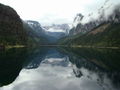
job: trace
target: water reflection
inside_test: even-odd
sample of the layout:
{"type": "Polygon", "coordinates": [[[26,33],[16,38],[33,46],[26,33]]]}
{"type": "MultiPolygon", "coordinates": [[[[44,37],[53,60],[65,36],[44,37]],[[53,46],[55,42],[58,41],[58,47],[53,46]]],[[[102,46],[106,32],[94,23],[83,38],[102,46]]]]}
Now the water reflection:
{"type": "Polygon", "coordinates": [[[16,78],[19,74],[19,73],[22,68],[22,66],[24,62],[25,56],[23,52],[25,52],[25,50],[23,49],[11,49],[7,51],[0,51],[0,86],[6,85],[12,83],[16,78]]]}
{"type": "MultiPolygon", "coordinates": [[[[24,69],[20,68],[19,71],[20,73],[18,77],[17,76],[18,74],[16,75],[17,79],[12,83],[6,86],[1,87],[0,90],[119,90],[120,88],[120,67],[119,69],[120,63],[120,51],[118,50],[104,50],[98,49],[100,50],[88,49],[72,49],[68,48],[64,49],[48,48],[39,48],[41,49],[36,49],[23,51],[25,55],[21,55],[21,53],[19,53],[24,63],[20,64],[20,66],[24,69]]],[[[16,60],[19,58],[12,58],[16,60]]],[[[3,71],[4,69],[5,68],[0,69],[3,71]]],[[[0,59],[1,61],[1,56],[0,59]]]]}

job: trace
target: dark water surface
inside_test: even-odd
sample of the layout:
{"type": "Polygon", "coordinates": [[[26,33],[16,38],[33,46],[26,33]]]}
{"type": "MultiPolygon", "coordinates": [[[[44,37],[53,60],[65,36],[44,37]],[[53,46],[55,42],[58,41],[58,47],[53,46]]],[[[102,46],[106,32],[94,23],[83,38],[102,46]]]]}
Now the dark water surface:
{"type": "Polygon", "coordinates": [[[69,48],[53,48],[41,47],[43,48],[30,49],[26,48],[16,49],[10,49],[6,51],[0,51],[0,90],[120,90],[120,50],[108,49],[95,49],[75,48],[77,49],[69,48]]]}

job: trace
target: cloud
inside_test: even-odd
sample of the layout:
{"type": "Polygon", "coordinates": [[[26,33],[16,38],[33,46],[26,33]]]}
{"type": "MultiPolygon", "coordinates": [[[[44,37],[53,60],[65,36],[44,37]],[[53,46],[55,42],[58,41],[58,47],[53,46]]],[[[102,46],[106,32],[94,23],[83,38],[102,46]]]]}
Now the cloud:
{"type": "Polygon", "coordinates": [[[114,87],[112,85],[111,81],[105,76],[107,75],[103,75],[104,83],[101,83],[101,81],[100,77],[99,76],[96,72],[89,71],[88,69],[83,68],[79,69],[83,74],[84,75],[80,78],[76,78],[73,73],[72,67],[71,66],[65,67],[60,66],[56,65],[57,66],[46,65],[44,64],[42,65],[36,69],[26,70],[28,69],[23,69],[20,74],[18,78],[11,84],[7,86],[2,87],[0,90],[103,90],[103,88],[106,90],[110,88],[113,89],[114,87]],[[104,86],[104,87],[101,87],[101,84],[104,86]],[[99,84],[100,82],[100,86],[99,84]]]}
{"type": "MultiPolygon", "coordinates": [[[[72,23],[76,14],[78,13],[82,13],[83,15],[87,15],[92,12],[94,13],[95,12],[99,9],[100,6],[104,4],[106,0],[0,0],[0,2],[4,4],[9,5],[15,9],[23,20],[36,20],[43,24],[58,23],[56,24],[67,23],[72,23]]],[[[117,3],[120,1],[118,0],[108,0],[113,3],[117,3]]],[[[97,14],[94,16],[97,17],[97,14]]]]}
{"type": "Polygon", "coordinates": [[[92,10],[87,13],[81,13],[84,14],[84,18],[80,21],[75,23],[80,23],[84,24],[88,23],[92,21],[100,20],[100,18],[104,20],[105,21],[106,20],[107,21],[110,15],[113,14],[116,8],[118,9],[119,8],[120,10],[120,7],[117,6],[120,6],[120,1],[110,0],[104,0],[104,2],[103,2],[97,6],[95,4],[94,8],[95,6],[97,7],[93,9],[96,9],[92,11],[92,10]]]}

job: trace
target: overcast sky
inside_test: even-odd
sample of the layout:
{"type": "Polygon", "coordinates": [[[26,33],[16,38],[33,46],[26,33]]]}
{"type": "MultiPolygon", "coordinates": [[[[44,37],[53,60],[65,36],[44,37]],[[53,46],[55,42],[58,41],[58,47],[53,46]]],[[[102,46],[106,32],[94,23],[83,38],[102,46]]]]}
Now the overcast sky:
{"type": "MultiPolygon", "coordinates": [[[[72,23],[74,18],[77,13],[83,13],[84,15],[90,13],[90,12],[94,12],[98,9],[99,9],[101,5],[103,5],[106,0],[0,0],[0,3],[2,3],[10,6],[14,8],[23,20],[36,20],[40,22],[42,24],[48,24],[53,23],[57,24],[62,23],[72,23]]],[[[114,1],[120,1],[118,0],[112,0],[112,1],[116,2],[114,1]]]]}

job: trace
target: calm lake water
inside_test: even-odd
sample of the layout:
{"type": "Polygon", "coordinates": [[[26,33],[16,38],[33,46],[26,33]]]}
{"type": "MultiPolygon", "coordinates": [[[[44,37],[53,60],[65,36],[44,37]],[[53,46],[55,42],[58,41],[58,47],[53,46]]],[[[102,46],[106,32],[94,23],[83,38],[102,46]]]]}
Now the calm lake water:
{"type": "Polygon", "coordinates": [[[120,90],[120,50],[108,49],[95,49],[75,48],[77,49],[69,48],[53,48],[41,47],[43,48],[27,49],[29,48],[14,49],[10,49],[6,51],[0,51],[0,90],[120,90]]]}

